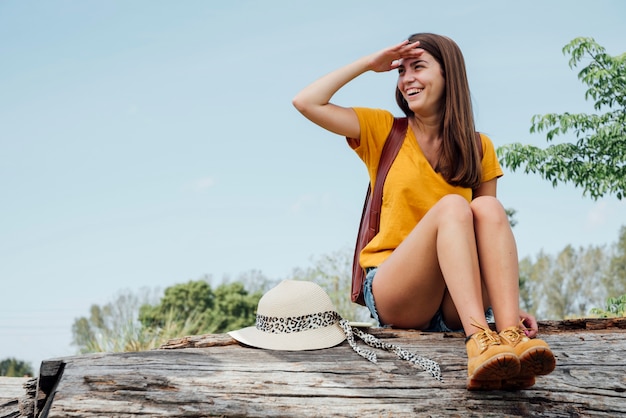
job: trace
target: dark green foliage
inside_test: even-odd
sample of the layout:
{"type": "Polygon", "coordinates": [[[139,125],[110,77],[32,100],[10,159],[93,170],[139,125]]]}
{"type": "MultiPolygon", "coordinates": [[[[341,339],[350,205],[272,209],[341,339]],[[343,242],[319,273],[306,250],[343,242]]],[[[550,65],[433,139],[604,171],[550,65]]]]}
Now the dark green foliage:
{"type": "Polygon", "coordinates": [[[161,299],[159,304],[155,305],[146,304],[142,306],[139,311],[139,320],[144,327],[153,328],[164,326],[169,315],[173,321],[180,321],[184,322],[194,312],[206,312],[213,309],[214,303],[214,294],[209,283],[203,280],[198,280],[176,285],[166,288],[164,295],[161,299]]]}
{"type": "Polygon", "coordinates": [[[188,326],[187,331],[193,334],[212,333],[221,333],[246,326],[254,325],[256,309],[261,293],[249,294],[242,284],[238,282],[223,284],[213,290],[208,282],[200,280],[175,285],[166,289],[163,297],[159,303],[155,305],[146,304],[140,307],[139,314],[139,320],[144,327],[152,329],[164,328],[168,321],[182,323],[192,321],[193,325],[188,326]]]}
{"type": "Polygon", "coordinates": [[[33,376],[33,371],[32,367],[29,363],[12,358],[8,358],[0,361],[0,376],[15,377],[28,377],[33,376]]]}
{"type": "Polygon", "coordinates": [[[617,298],[607,298],[605,309],[596,308],[592,309],[592,313],[602,318],[622,317],[626,316],[626,294],[625,294],[617,298]]]}
{"type": "Polygon", "coordinates": [[[596,43],[593,38],[580,38],[573,39],[562,51],[571,56],[569,63],[571,68],[576,67],[585,57],[590,59],[590,63],[579,72],[578,77],[588,88],[585,94],[585,100],[594,100],[594,110],[605,112],[597,114],[573,114],[569,113],[557,114],[535,115],[532,119],[531,133],[546,131],[546,139],[551,142],[556,136],[572,132],[576,138],[576,142],[566,142],[550,145],[545,150],[534,146],[517,143],[501,146],[497,151],[501,164],[515,171],[523,165],[525,173],[537,173],[555,186],[561,183],[571,183],[583,189],[583,195],[590,195],[594,200],[612,193],[619,199],[623,198],[626,192],[626,53],[613,57],[607,54],[604,48],[596,43]]]}
{"type": "Polygon", "coordinates": [[[256,313],[258,302],[262,295],[261,293],[249,294],[241,283],[236,282],[228,284],[223,284],[215,289],[215,307],[210,311],[209,322],[210,326],[206,332],[221,333],[245,327],[254,325],[256,320],[256,313]]]}

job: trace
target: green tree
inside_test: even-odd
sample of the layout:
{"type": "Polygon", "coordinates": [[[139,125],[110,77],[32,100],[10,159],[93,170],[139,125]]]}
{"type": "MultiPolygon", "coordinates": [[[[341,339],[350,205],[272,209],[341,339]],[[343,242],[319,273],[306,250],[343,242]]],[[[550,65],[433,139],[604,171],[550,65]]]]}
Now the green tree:
{"type": "Polygon", "coordinates": [[[593,114],[573,114],[569,113],[557,114],[535,115],[532,119],[531,133],[547,131],[547,141],[552,141],[555,136],[569,132],[573,132],[578,140],[574,143],[566,142],[551,145],[544,149],[533,146],[516,143],[499,147],[497,151],[501,164],[515,171],[523,165],[525,173],[537,173],[555,186],[559,183],[571,183],[583,189],[583,195],[588,195],[595,199],[614,193],[620,199],[625,196],[626,186],[626,53],[616,56],[611,56],[592,38],[579,37],[573,40],[563,48],[563,53],[571,56],[569,63],[571,69],[578,66],[587,57],[590,62],[578,73],[578,77],[588,88],[585,94],[585,100],[592,99],[596,111],[605,113],[593,114]]]}
{"type": "Polygon", "coordinates": [[[535,297],[534,285],[536,282],[531,276],[533,269],[531,258],[526,257],[519,261],[519,281],[520,303],[520,307],[527,312],[536,312],[537,309],[535,297]]]}
{"type": "MultiPolygon", "coordinates": [[[[139,314],[139,320],[144,327],[151,328],[162,328],[168,318],[174,321],[183,322],[194,313],[203,313],[212,310],[215,304],[214,300],[215,296],[209,282],[205,279],[201,279],[171,286],[165,289],[164,294],[159,303],[155,304],[145,304],[140,307],[139,314]]],[[[197,326],[204,329],[204,323],[197,326]]]]}
{"type": "Polygon", "coordinates": [[[607,298],[606,304],[604,308],[592,308],[591,313],[602,318],[626,317],[626,294],[625,294],[618,298],[607,298]]]}
{"type": "Polygon", "coordinates": [[[144,327],[158,333],[161,329],[165,329],[168,322],[187,324],[186,329],[189,334],[220,333],[247,326],[254,325],[256,318],[256,309],[262,293],[258,292],[250,294],[240,282],[226,283],[220,285],[214,291],[206,280],[197,280],[168,287],[159,303],[154,305],[146,304],[140,307],[139,320],[144,327]]]}
{"type": "Polygon", "coordinates": [[[607,272],[602,282],[602,287],[605,291],[606,297],[606,302],[602,308],[595,307],[590,311],[593,315],[606,318],[609,317],[619,317],[626,316],[626,227],[622,225],[617,242],[613,245],[607,272]]]}
{"type": "Polygon", "coordinates": [[[77,318],[72,325],[72,344],[78,348],[79,353],[133,351],[139,350],[149,343],[147,341],[150,337],[143,333],[142,326],[137,319],[138,310],[140,306],[154,299],[154,291],[146,288],[135,294],[129,290],[120,291],[114,301],[101,306],[96,304],[91,306],[89,315],[77,318]]]}
{"type": "Polygon", "coordinates": [[[612,251],[608,268],[608,272],[603,282],[603,286],[606,290],[607,296],[615,298],[626,293],[626,226],[622,226],[620,230],[618,241],[613,246],[613,251],[612,251]]]}
{"type": "Polygon", "coordinates": [[[598,306],[606,297],[606,291],[602,284],[606,277],[609,254],[605,247],[593,246],[576,249],[569,245],[556,256],[552,256],[541,251],[534,262],[528,256],[520,261],[520,277],[523,277],[526,285],[520,292],[522,304],[529,312],[534,313],[539,319],[560,319],[585,316],[589,313],[592,306],[598,306]]]}
{"type": "Polygon", "coordinates": [[[221,284],[215,290],[215,305],[213,309],[207,313],[209,326],[202,332],[207,333],[222,333],[236,329],[254,325],[256,321],[256,312],[258,303],[262,295],[260,292],[250,294],[241,282],[237,282],[221,284]]]}
{"type": "Polygon", "coordinates": [[[550,275],[550,267],[552,263],[551,257],[542,250],[539,252],[534,261],[531,257],[526,257],[520,261],[519,265],[520,283],[520,302],[524,309],[541,319],[546,319],[546,307],[549,302],[541,287],[544,279],[550,275]]]}
{"type": "Polygon", "coordinates": [[[0,362],[0,376],[15,377],[22,377],[26,376],[29,377],[33,375],[33,371],[32,367],[29,363],[19,360],[15,358],[6,358],[0,362]]]}
{"type": "MultiPolygon", "coordinates": [[[[92,305],[88,316],[77,318],[72,326],[73,342],[80,353],[134,351],[146,350],[158,347],[171,338],[208,333],[220,333],[255,324],[257,304],[262,294],[259,290],[250,294],[241,282],[224,283],[213,290],[209,282],[211,276],[206,276],[202,279],[175,285],[167,288],[160,299],[155,294],[156,289],[143,289],[140,295],[127,290],[120,292],[114,301],[101,306],[96,304],[92,305]]],[[[250,279],[254,277],[261,278],[260,272],[241,276],[250,279]]],[[[269,281],[265,280],[256,284],[268,285],[269,281]]]]}

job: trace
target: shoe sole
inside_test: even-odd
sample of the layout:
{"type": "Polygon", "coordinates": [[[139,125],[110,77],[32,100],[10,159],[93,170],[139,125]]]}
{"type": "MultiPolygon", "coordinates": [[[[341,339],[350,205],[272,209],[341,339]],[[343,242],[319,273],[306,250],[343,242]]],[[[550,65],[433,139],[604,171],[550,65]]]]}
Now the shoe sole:
{"type": "Polygon", "coordinates": [[[520,355],[519,354],[520,366],[520,377],[527,377],[546,375],[552,372],[556,366],[556,360],[551,350],[546,347],[535,347],[527,350],[520,355]]]}
{"type": "Polygon", "coordinates": [[[535,384],[535,376],[547,375],[555,369],[556,365],[556,361],[554,356],[550,349],[545,347],[534,347],[522,353],[520,357],[520,371],[519,375],[513,378],[502,380],[500,389],[513,391],[527,389],[531,387],[535,384]]]}
{"type": "Polygon", "coordinates": [[[517,356],[513,354],[504,353],[488,360],[475,370],[472,376],[468,377],[467,389],[471,391],[476,390],[496,390],[502,388],[502,381],[516,377],[520,371],[520,363],[517,356]]]}

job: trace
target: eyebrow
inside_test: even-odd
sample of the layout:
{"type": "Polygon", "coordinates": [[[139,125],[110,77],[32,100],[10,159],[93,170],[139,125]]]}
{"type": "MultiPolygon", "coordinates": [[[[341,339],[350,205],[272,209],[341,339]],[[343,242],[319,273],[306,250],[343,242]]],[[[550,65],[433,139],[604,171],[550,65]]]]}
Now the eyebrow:
{"type": "Polygon", "coordinates": [[[417,63],[423,62],[427,64],[428,64],[428,61],[422,58],[419,58],[409,61],[402,60],[400,67],[405,67],[408,65],[413,65],[417,63]]]}

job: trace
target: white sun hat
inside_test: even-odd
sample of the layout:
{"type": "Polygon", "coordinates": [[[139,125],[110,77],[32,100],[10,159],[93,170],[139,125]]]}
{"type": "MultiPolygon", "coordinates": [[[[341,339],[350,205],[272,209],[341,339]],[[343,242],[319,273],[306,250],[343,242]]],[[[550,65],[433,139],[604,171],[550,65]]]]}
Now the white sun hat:
{"type": "Polygon", "coordinates": [[[248,346],[274,350],[297,351],[321,349],[333,347],[347,340],[353,350],[373,363],[377,362],[376,354],[371,350],[356,346],[355,335],[369,346],[392,352],[399,358],[410,362],[428,372],[437,379],[441,380],[440,366],[434,361],[410,352],[400,347],[383,341],[352,326],[338,314],[330,298],[318,284],[309,281],[285,280],[262,296],[258,304],[255,326],[228,332],[231,337],[248,346]]]}
{"type": "Polygon", "coordinates": [[[326,292],[316,283],[305,281],[285,280],[265,294],[260,300],[258,305],[256,325],[227,333],[232,337],[240,342],[250,346],[267,349],[295,351],[328,348],[339,344],[345,340],[346,336],[340,325],[336,309],[326,292]]]}

